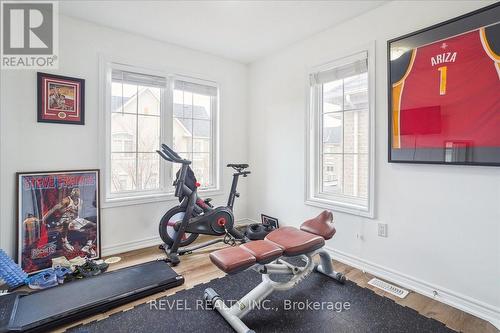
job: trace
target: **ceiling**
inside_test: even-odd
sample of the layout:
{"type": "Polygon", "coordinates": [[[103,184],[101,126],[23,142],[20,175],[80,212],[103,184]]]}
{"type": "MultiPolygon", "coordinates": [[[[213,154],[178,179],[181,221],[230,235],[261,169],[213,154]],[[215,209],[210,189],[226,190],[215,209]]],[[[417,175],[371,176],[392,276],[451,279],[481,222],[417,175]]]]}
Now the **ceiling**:
{"type": "Polygon", "coordinates": [[[137,1],[60,1],[60,12],[66,15],[118,29],[143,35],[150,38],[217,55],[243,63],[250,63],[305,38],[381,5],[387,1],[257,1],[137,1]]]}

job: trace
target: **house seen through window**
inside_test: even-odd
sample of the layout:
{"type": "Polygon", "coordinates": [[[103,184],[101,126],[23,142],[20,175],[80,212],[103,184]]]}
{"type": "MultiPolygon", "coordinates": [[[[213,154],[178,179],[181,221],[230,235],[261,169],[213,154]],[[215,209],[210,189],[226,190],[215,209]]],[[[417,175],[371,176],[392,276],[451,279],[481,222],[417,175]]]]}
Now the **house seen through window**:
{"type": "Polygon", "coordinates": [[[192,161],[191,167],[202,187],[211,187],[215,185],[213,152],[214,148],[213,123],[213,115],[216,105],[217,93],[217,89],[214,87],[192,83],[180,80],[176,80],[174,85],[173,130],[173,142],[174,150],[178,152],[181,156],[192,161]]]}
{"type": "Polygon", "coordinates": [[[168,84],[168,78],[113,69],[111,87],[110,146],[109,178],[110,183],[109,194],[114,195],[131,195],[135,193],[168,192],[172,190],[171,183],[179,166],[162,160],[156,152],[162,143],[167,143],[184,158],[192,161],[192,168],[201,186],[201,190],[217,187],[215,127],[215,115],[217,108],[218,89],[214,86],[177,79],[172,79],[173,84],[168,84]],[[167,90],[170,86],[174,88],[169,94],[167,90]]]}
{"type": "Polygon", "coordinates": [[[158,85],[148,84],[139,79],[135,81],[133,76],[128,81],[126,73],[116,71],[113,75],[111,105],[111,192],[143,191],[159,189],[160,185],[160,164],[159,157],[156,152],[160,144],[160,131],[162,95],[163,91],[162,80],[158,79],[158,85]]]}

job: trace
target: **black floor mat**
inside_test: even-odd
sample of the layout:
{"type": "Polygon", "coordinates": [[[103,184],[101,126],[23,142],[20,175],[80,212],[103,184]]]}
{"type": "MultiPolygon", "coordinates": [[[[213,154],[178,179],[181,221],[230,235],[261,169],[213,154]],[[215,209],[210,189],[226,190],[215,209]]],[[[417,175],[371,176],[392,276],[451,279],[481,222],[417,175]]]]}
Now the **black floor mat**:
{"type": "MultiPolygon", "coordinates": [[[[344,286],[319,273],[312,273],[293,289],[282,292],[275,292],[268,297],[268,301],[261,303],[261,309],[251,311],[243,320],[248,327],[258,332],[404,332],[455,332],[438,321],[424,317],[414,310],[399,305],[390,299],[378,295],[368,289],[360,287],[348,281],[344,286]],[[283,302],[298,302],[296,306],[305,306],[307,301],[317,302],[319,309],[312,308],[300,310],[289,309],[291,303],[283,302]],[[333,307],[349,302],[350,308],[337,312],[333,307]]],[[[235,275],[223,277],[158,300],[154,303],[140,305],[128,311],[115,314],[103,320],[72,328],[70,332],[148,332],[234,332],[217,311],[205,309],[202,301],[205,288],[213,288],[226,300],[237,300],[261,282],[261,275],[251,269],[235,275]]]]}

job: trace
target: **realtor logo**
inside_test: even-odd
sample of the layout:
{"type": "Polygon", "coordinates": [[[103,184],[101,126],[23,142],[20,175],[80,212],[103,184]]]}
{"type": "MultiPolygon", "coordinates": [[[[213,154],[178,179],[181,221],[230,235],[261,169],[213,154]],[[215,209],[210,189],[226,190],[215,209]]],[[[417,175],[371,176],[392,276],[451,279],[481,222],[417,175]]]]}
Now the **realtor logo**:
{"type": "Polygon", "coordinates": [[[57,57],[58,43],[58,19],[57,2],[47,1],[34,2],[12,1],[1,1],[2,15],[1,58],[1,65],[2,69],[56,69],[58,65],[57,57]]]}

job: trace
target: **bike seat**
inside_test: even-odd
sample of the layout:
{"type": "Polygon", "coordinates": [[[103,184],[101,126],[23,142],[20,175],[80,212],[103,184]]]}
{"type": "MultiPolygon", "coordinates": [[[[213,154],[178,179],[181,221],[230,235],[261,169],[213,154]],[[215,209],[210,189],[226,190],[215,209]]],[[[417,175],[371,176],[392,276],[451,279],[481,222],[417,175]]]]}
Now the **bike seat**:
{"type": "Polygon", "coordinates": [[[241,170],[249,167],[249,165],[247,164],[227,164],[227,167],[229,167],[239,170],[241,170]]]}

